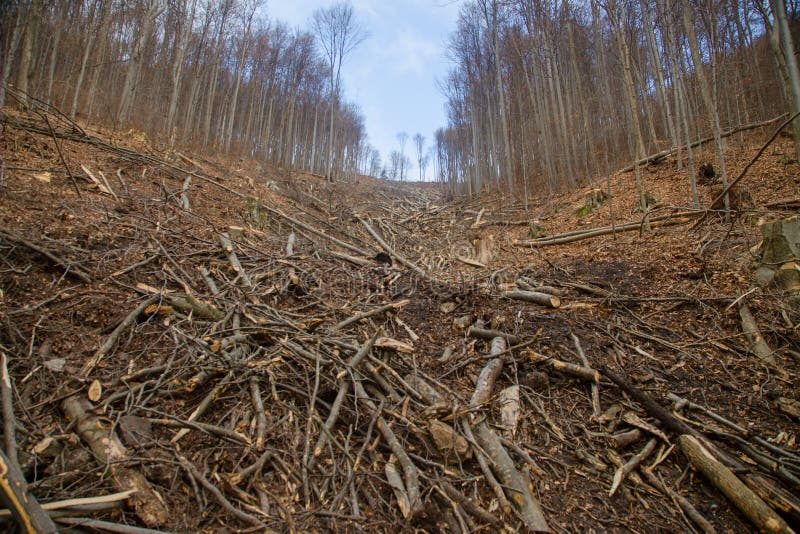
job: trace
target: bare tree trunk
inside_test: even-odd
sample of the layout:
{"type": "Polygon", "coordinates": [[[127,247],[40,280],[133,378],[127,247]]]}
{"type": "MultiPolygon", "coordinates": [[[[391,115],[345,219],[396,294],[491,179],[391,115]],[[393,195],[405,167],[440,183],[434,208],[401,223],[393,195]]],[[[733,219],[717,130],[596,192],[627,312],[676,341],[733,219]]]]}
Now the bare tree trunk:
{"type": "Polygon", "coordinates": [[[117,123],[123,123],[127,121],[131,111],[141,73],[141,69],[144,59],[143,55],[153,31],[156,17],[163,11],[164,7],[161,0],[149,0],[148,8],[138,32],[138,36],[131,51],[129,63],[125,79],[121,93],[119,110],[117,117],[117,123]]]}
{"type": "Polygon", "coordinates": [[[625,36],[625,31],[622,27],[617,9],[616,3],[608,0],[604,6],[612,23],[624,72],[624,83],[627,96],[632,128],[636,139],[636,147],[634,155],[634,169],[636,184],[640,207],[643,213],[647,212],[647,207],[639,162],[646,156],[646,152],[639,121],[637,97],[634,84],[629,48],[625,36]]]}
{"type": "MultiPolygon", "coordinates": [[[[796,113],[800,108],[800,74],[798,71],[798,65],[792,37],[787,20],[786,11],[784,0],[771,0],[772,9],[775,20],[775,26],[780,36],[785,60],[789,84],[789,91],[791,98],[792,107],[791,112],[796,113]]],[[[793,131],[796,159],[800,162],[800,118],[793,121],[793,131]]]]}
{"type": "Polygon", "coordinates": [[[48,68],[45,91],[44,93],[45,101],[52,105],[52,91],[56,66],[59,55],[59,49],[60,43],[67,17],[68,8],[68,4],[64,3],[61,7],[61,9],[56,11],[56,32],[53,38],[52,46],[48,68]]]}
{"type": "MultiPolygon", "coordinates": [[[[7,53],[5,57],[1,58],[3,70],[2,75],[2,86],[0,86],[0,109],[4,103],[5,87],[8,83],[19,44],[20,37],[24,31],[25,27],[25,2],[20,2],[16,9],[15,20],[7,53]]],[[[0,14],[5,19],[8,15],[7,11],[9,7],[7,4],[0,6],[0,14]]],[[[2,50],[0,46],[0,54],[2,50]]]]}
{"type": "Polygon", "coordinates": [[[32,0],[26,19],[20,54],[20,59],[17,70],[16,83],[16,87],[21,93],[21,101],[23,105],[27,105],[28,101],[27,97],[29,81],[34,72],[31,68],[32,54],[33,44],[37,26],[41,17],[41,0],[32,0]]]}
{"type": "MultiPolygon", "coordinates": [[[[716,103],[712,95],[709,81],[706,75],[705,68],[700,54],[698,40],[691,19],[690,7],[687,0],[683,0],[683,19],[684,29],[687,35],[691,54],[702,95],[712,125],[716,148],[718,164],[722,181],[723,188],[727,188],[727,177],[723,145],[718,111],[716,103]]],[[[729,212],[729,197],[726,193],[724,200],[725,211],[729,212]]]]}
{"type": "Polygon", "coordinates": [[[195,16],[197,0],[192,0],[192,5],[188,17],[185,17],[186,2],[183,0],[180,5],[178,16],[181,19],[178,27],[178,35],[176,42],[171,71],[171,89],[167,117],[164,127],[165,132],[173,142],[174,140],[172,133],[174,126],[179,93],[181,86],[183,67],[189,38],[195,16]]]}

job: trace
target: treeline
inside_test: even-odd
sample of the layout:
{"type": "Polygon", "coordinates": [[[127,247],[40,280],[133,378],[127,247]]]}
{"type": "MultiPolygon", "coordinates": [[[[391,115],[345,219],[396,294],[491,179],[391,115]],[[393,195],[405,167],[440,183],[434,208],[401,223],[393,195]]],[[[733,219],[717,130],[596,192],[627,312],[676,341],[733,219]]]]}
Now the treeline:
{"type": "MultiPolygon", "coordinates": [[[[658,151],[678,147],[694,186],[694,164],[690,142],[713,134],[717,142],[717,165],[725,175],[722,135],[730,128],[771,118],[794,108],[792,101],[791,68],[784,53],[792,35],[779,32],[780,22],[772,13],[787,13],[782,0],[608,0],[474,0],[462,6],[457,30],[451,37],[448,50],[454,67],[442,84],[448,97],[448,126],[437,132],[435,141],[437,177],[454,191],[477,192],[486,187],[501,188],[525,195],[563,189],[594,179],[658,151]]],[[[796,18],[796,4],[789,5],[789,22],[796,18]]],[[[636,165],[637,180],[641,186],[641,176],[636,165]]]]}
{"type": "Polygon", "coordinates": [[[339,101],[329,81],[330,68],[320,51],[314,35],[266,18],[264,0],[4,0],[0,9],[2,37],[3,82],[54,106],[73,118],[77,117],[122,129],[137,128],[163,143],[257,159],[280,166],[329,174],[329,138],[333,139],[333,175],[344,176],[367,171],[374,151],[367,143],[363,117],[356,105],[339,101]],[[331,115],[336,123],[329,128],[331,115]]]}

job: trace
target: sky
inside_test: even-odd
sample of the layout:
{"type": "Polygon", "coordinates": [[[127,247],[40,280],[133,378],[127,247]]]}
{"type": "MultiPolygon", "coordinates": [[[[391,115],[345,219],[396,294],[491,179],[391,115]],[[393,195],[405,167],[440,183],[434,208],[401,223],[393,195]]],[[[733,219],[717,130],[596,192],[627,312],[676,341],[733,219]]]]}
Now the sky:
{"type": "MultiPolygon", "coordinates": [[[[342,90],[345,99],[358,104],[364,117],[370,144],[379,150],[385,165],[390,151],[401,149],[396,135],[403,130],[409,135],[404,152],[413,162],[408,179],[418,179],[415,148],[412,139],[417,132],[426,137],[426,147],[432,144],[435,130],[446,125],[444,108],[445,98],[436,82],[445,78],[449,65],[446,55],[446,45],[449,34],[455,30],[458,13],[462,0],[350,0],[357,22],[370,35],[345,61],[342,72],[342,90]]],[[[265,12],[270,19],[286,22],[289,26],[311,30],[310,18],[316,9],[330,7],[335,0],[268,0],[265,12]]],[[[433,179],[432,165],[428,165],[427,178],[433,179]]]]}

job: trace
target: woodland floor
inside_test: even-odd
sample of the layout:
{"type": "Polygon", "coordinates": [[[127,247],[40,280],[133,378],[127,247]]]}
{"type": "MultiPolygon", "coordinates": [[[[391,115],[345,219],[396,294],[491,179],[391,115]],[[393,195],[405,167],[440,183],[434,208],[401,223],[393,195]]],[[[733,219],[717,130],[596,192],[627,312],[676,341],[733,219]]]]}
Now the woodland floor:
{"type": "MultiPolygon", "coordinates": [[[[515,430],[499,427],[518,470],[529,475],[551,530],[558,532],[680,532],[695,528],[669,496],[634,473],[609,497],[616,465],[642,450],[647,438],[615,450],[610,437],[632,429],[630,414],[655,424],[645,410],[604,377],[599,382],[601,417],[593,417],[589,385],[536,361],[535,354],[581,364],[572,335],[577,336],[591,368],[616,370],[665,407],[671,392],[710,409],[744,428],[785,451],[788,469],[798,473],[798,419],[786,414],[783,403],[800,400],[798,315],[778,290],[754,290],[745,297],[783,373],[758,362],[744,337],[735,300],[752,288],[760,233],[757,223],[773,201],[800,198],[800,168],[791,159],[791,142],[780,136],[742,180],[755,205],[728,223],[715,214],[691,231],[690,224],[623,233],[541,248],[514,246],[513,239],[528,239],[532,221],[548,235],[612,224],[638,220],[632,172],[610,178],[611,198],[586,216],[577,215],[588,189],[531,201],[528,208],[501,196],[445,203],[436,187],[361,179],[356,183],[327,183],[318,176],[280,172],[246,160],[222,161],[164,150],[136,132],[82,131],[54,114],[34,113],[7,112],[3,118],[4,188],[0,194],[0,350],[6,354],[13,385],[20,463],[39,503],[116,493],[113,468],[97,461],[63,411],[64,401],[76,395],[91,402],[91,417],[120,436],[129,454],[117,465],[143,474],[170,513],[149,524],[135,507],[68,508],[62,515],[183,532],[263,531],[300,532],[519,530],[521,520],[501,506],[474,459],[446,462],[427,434],[431,418],[449,421],[468,403],[489,353],[489,342],[466,334],[476,322],[514,336],[526,347],[508,352],[494,392],[519,384],[521,415],[515,430]],[[417,468],[424,510],[412,520],[405,519],[386,472],[402,471],[380,434],[376,408],[417,468]],[[502,297],[520,278],[561,291],[561,307],[553,309],[502,297]],[[312,468],[308,467],[337,393],[353,377],[360,378],[374,405],[347,393],[339,416],[312,468]],[[425,277],[396,262],[388,267],[373,260],[381,248],[358,218],[364,219],[398,254],[417,265],[425,277]],[[494,241],[494,258],[482,269],[454,259],[470,255],[474,238],[494,241]],[[502,521],[492,525],[445,497],[445,482],[502,521]],[[153,304],[120,329],[118,337],[92,370],[85,366],[127,316],[149,297],[153,304]],[[446,399],[444,412],[430,408],[412,386],[414,377],[426,380],[446,399]],[[379,331],[381,338],[357,371],[347,364],[355,352],[379,331]],[[241,268],[237,273],[220,243],[220,233],[230,233],[241,268]],[[336,328],[345,319],[393,303],[397,308],[336,328]],[[206,316],[185,306],[187,294],[215,308],[206,316]],[[181,190],[190,172],[189,211],[181,206],[181,190]],[[263,397],[265,420],[257,418],[254,396],[263,397]],[[30,243],[55,254],[62,265],[30,248],[30,243]],[[88,178],[107,182],[111,195],[88,178]],[[225,509],[212,487],[234,508],[225,509]],[[287,256],[290,233],[297,239],[287,256]],[[190,432],[175,440],[181,426],[190,432]]],[[[750,532],[753,525],[670,444],[660,440],[647,465],[664,455],[654,472],[664,485],[687,498],[720,532],[750,532]]],[[[658,200],[655,215],[691,206],[688,177],[669,159],[644,171],[645,186],[658,200]]],[[[737,175],[770,134],[769,128],[728,140],[729,175],[737,175]]],[[[695,410],[681,413],[691,425],[710,436],[724,428],[695,410]]],[[[494,399],[470,415],[500,421],[500,404],[494,399]]],[[[741,458],[739,442],[717,436],[714,442],[741,458]]],[[[705,204],[712,200],[710,186],[699,190],[705,204]]]]}

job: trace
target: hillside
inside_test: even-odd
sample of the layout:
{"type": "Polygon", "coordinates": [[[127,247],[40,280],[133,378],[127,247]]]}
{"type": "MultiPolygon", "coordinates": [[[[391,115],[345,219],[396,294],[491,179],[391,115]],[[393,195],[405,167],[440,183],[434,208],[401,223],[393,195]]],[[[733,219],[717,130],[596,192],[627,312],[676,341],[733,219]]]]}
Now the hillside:
{"type": "MultiPolygon", "coordinates": [[[[39,503],[113,495],[133,485],[141,491],[105,502],[73,503],[52,515],[63,523],[100,529],[127,525],[179,532],[258,531],[516,531],[535,523],[537,506],[553,532],[678,532],[698,528],[679,502],[682,497],[719,532],[752,532],[750,520],[688,462],[674,426],[655,419],[635,393],[621,391],[615,375],[665,408],[674,394],[698,405],[673,412],[674,420],[703,435],[738,463],[740,476],[784,485],[789,509],[797,500],[800,348],[796,330],[800,315],[778,288],[751,289],[759,258],[760,218],[792,215],[800,197],[800,175],[789,138],[777,137],[740,183],[753,204],[728,222],[715,212],[695,228],[692,221],[542,247],[519,242],[577,230],[640,222],[632,173],[619,173],[598,186],[612,194],[587,214],[579,214],[591,188],[523,203],[497,195],[446,201],[435,186],[362,179],[332,184],[315,175],[285,172],[245,159],[228,161],[162,150],[137,131],[118,133],[89,129],[43,110],[28,114],[5,110],[2,148],[5,182],[0,198],[0,348],[6,358],[14,396],[3,388],[3,407],[14,406],[19,463],[39,503]],[[745,302],[773,353],[774,363],[761,363],[742,331],[739,308],[745,302]],[[483,467],[479,448],[511,461],[517,478],[483,467]],[[550,295],[552,307],[508,298],[508,293],[529,287],[550,295]],[[644,451],[646,459],[608,496],[618,467],[644,451]],[[502,481],[486,482],[490,471],[502,481]],[[530,480],[529,490],[513,485],[530,480]]],[[[687,179],[670,158],[644,170],[645,187],[656,198],[652,218],[684,211],[692,202],[687,179]]],[[[729,174],[736,177],[771,134],[773,126],[728,139],[729,174]]],[[[706,206],[720,187],[699,188],[706,206]]],[[[783,515],[797,529],[800,507],[783,515]]],[[[695,157],[712,160],[711,146],[695,157]]]]}

